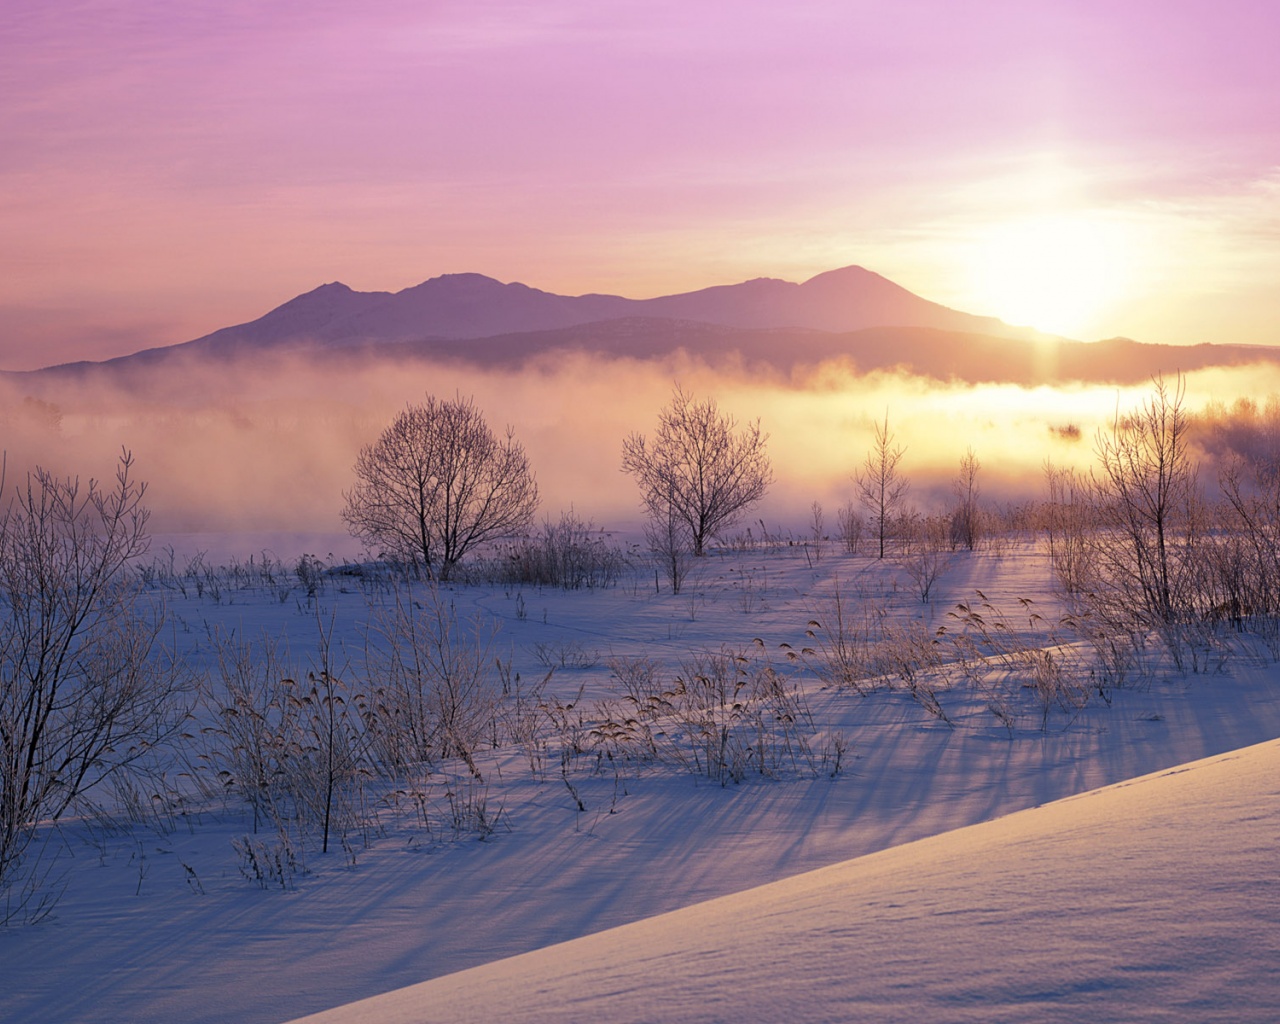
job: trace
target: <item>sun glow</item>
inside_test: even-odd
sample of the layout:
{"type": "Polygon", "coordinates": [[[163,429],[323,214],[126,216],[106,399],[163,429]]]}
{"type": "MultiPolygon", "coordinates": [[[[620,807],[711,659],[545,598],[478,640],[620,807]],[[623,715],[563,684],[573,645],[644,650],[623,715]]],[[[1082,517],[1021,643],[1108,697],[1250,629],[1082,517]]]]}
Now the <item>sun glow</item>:
{"type": "Polygon", "coordinates": [[[1135,234],[1129,226],[1104,216],[1082,212],[1035,215],[991,225],[976,239],[971,249],[968,264],[973,307],[1000,317],[1008,323],[1032,326],[1044,331],[1090,340],[1116,332],[1106,329],[1107,314],[1129,293],[1137,256],[1135,234]]]}

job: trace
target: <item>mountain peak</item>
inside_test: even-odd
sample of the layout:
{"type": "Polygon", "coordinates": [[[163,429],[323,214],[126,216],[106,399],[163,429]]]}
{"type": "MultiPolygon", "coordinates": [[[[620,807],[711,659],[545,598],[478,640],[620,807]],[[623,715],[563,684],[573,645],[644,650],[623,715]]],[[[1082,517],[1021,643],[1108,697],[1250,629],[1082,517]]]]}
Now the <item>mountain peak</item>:
{"type": "Polygon", "coordinates": [[[296,303],[301,304],[319,300],[328,301],[338,301],[347,296],[358,293],[342,282],[335,281],[323,284],[299,295],[281,305],[279,309],[288,307],[296,303]]]}
{"type": "Polygon", "coordinates": [[[504,283],[493,278],[476,272],[459,272],[441,274],[427,279],[417,285],[404,289],[400,294],[426,288],[441,288],[463,286],[494,287],[501,288],[507,287],[504,283]]]}
{"type": "Polygon", "coordinates": [[[803,284],[807,285],[827,279],[844,279],[860,277],[870,277],[885,280],[882,276],[857,264],[851,264],[846,266],[822,272],[806,280],[803,284]]]}
{"type": "Polygon", "coordinates": [[[839,288],[852,288],[864,291],[878,289],[911,295],[915,294],[879,274],[858,265],[851,265],[821,273],[804,281],[800,288],[810,291],[825,290],[839,288]]]}

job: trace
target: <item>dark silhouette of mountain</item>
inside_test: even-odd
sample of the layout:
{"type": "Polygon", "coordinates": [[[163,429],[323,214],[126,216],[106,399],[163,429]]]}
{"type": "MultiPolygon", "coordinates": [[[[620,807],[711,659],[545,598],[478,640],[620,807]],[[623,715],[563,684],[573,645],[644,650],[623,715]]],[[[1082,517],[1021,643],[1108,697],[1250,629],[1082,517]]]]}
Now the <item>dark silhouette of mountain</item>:
{"type": "Polygon", "coordinates": [[[479,274],[445,274],[399,292],[357,292],[340,283],[330,283],[292,299],[250,323],[228,327],[188,343],[136,353],[123,359],[150,363],[185,350],[223,356],[280,347],[348,346],[384,342],[477,339],[524,332],[565,329],[593,323],[639,317],[681,320],[748,329],[802,328],[844,333],[875,326],[914,326],[1023,338],[1037,336],[1032,330],[1010,327],[993,318],[974,316],[922,299],[879,275],[856,266],[819,275],[801,284],[766,278],[675,295],[639,300],[609,295],[560,296],[516,283],[505,284],[479,274]]]}
{"type": "Polygon", "coordinates": [[[607,295],[562,296],[473,274],[444,275],[399,292],[358,292],[334,282],[297,297],[249,323],[223,329],[197,340],[97,363],[75,363],[27,373],[4,374],[35,393],[59,379],[113,377],[137,386],[148,375],[159,388],[167,370],[207,363],[247,364],[255,357],[303,351],[309,363],[339,365],[347,360],[458,361],[487,366],[518,366],[528,359],[564,350],[649,360],[681,351],[713,361],[734,360],[783,372],[831,360],[843,360],[858,371],[901,370],[941,380],[1050,384],[1074,381],[1140,383],[1154,374],[1280,360],[1280,350],[1245,346],[1152,346],[1124,339],[1090,343],[1067,340],[956,311],[921,298],[864,268],[846,267],[798,284],[767,278],[642,301],[607,295]]]}

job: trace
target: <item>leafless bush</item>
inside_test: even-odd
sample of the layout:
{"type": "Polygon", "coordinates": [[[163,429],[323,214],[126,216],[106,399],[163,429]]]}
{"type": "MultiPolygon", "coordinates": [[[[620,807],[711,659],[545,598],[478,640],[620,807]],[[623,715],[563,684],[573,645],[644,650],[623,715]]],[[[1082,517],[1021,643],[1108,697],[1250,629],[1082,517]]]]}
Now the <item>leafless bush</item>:
{"type": "Polygon", "coordinates": [[[838,535],[847,554],[858,555],[864,530],[864,522],[858,509],[853,503],[847,503],[839,509],[837,513],[838,535]]]}
{"type": "Polygon", "coordinates": [[[852,601],[841,589],[837,580],[833,585],[831,596],[820,611],[821,618],[810,619],[805,634],[814,643],[801,651],[806,663],[818,678],[828,685],[853,689],[864,696],[877,686],[877,673],[872,666],[871,646],[879,630],[881,616],[870,610],[865,603],[852,601]]]}
{"type": "Polygon", "coordinates": [[[580,686],[572,697],[566,698],[543,687],[538,704],[540,724],[544,730],[544,749],[558,761],[562,777],[587,753],[590,746],[589,736],[591,727],[588,717],[588,710],[583,700],[583,687],[580,686]],[[549,750],[553,745],[557,750],[549,750]]]}
{"type": "Polygon", "coordinates": [[[765,661],[728,650],[693,654],[682,665],[673,683],[672,718],[677,728],[670,734],[670,751],[690,770],[724,784],[743,781],[749,774],[774,777],[813,766],[813,757],[808,740],[813,727],[799,690],[765,661]]]}
{"type": "Polygon", "coordinates": [[[950,524],[948,520],[938,517],[924,517],[913,522],[905,539],[898,562],[912,582],[922,603],[928,603],[935,584],[950,566],[950,524]]]}
{"type": "Polygon", "coordinates": [[[1093,654],[1088,670],[1091,688],[1109,704],[1112,689],[1123,687],[1144,670],[1143,660],[1146,632],[1145,626],[1129,614],[1107,615],[1112,609],[1092,607],[1085,601],[1079,601],[1075,609],[1068,612],[1061,621],[1062,626],[1084,642],[1093,654]]]}
{"type": "Polygon", "coordinates": [[[547,688],[555,671],[550,669],[542,679],[530,686],[524,685],[518,673],[512,678],[505,677],[502,689],[504,700],[499,710],[502,735],[520,751],[527,760],[531,776],[541,778],[545,773],[548,751],[548,745],[543,728],[543,709],[547,688]]]}
{"type": "Polygon", "coordinates": [[[813,553],[813,561],[820,561],[826,537],[825,532],[825,515],[823,507],[820,502],[815,501],[811,504],[810,541],[813,553]]]}
{"type": "Polygon", "coordinates": [[[586,647],[578,640],[561,640],[558,641],[534,642],[533,647],[535,657],[547,669],[589,669],[599,663],[599,653],[586,647]]]}
{"type": "Polygon", "coordinates": [[[268,841],[254,836],[245,836],[233,839],[231,844],[239,859],[239,869],[242,877],[254,882],[263,890],[275,887],[288,891],[296,888],[296,876],[307,872],[300,852],[291,841],[287,831],[281,831],[268,841]]]}
{"type": "Polygon", "coordinates": [[[1222,473],[1233,464],[1247,468],[1248,473],[1273,486],[1280,471],[1280,395],[1270,394],[1262,402],[1251,396],[1237,397],[1229,407],[1222,401],[1211,401],[1197,414],[1193,416],[1191,426],[1196,446],[1214,461],[1222,473]]]}
{"type": "Polygon", "coordinates": [[[1099,637],[1107,637],[1103,652],[1119,637],[1123,646],[1141,646],[1144,636],[1158,637],[1177,665],[1202,671],[1214,664],[1221,644],[1205,623],[1211,610],[1231,601],[1238,588],[1240,566],[1236,544],[1214,542],[1210,511],[1201,498],[1191,450],[1191,420],[1184,406],[1185,384],[1181,377],[1172,387],[1157,376],[1151,396],[1129,414],[1117,414],[1110,428],[1098,434],[1095,449],[1098,467],[1087,480],[1068,471],[1046,469],[1051,494],[1045,512],[1051,559],[1057,576],[1072,601],[1075,616],[1090,620],[1089,640],[1097,649],[1099,637]],[[1228,594],[1222,602],[1216,598],[1224,589],[1228,594]]]}
{"type": "Polygon", "coordinates": [[[319,595],[325,578],[326,566],[320,559],[313,555],[305,553],[299,557],[294,567],[294,573],[310,603],[319,595]]]}
{"type": "Polygon", "coordinates": [[[567,590],[607,588],[616,584],[627,564],[621,548],[608,540],[588,522],[569,511],[561,514],[559,522],[545,521],[540,534],[512,542],[498,549],[496,557],[480,569],[481,573],[509,584],[557,587],[567,590]]]}
{"type": "Polygon", "coordinates": [[[661,666],[651,659],[613,656],[608,661],[611,675],[623,693],[618,699],[600,701],[595,708],[596,720],[589,734],[590,743],[605,752],[610,761],[623,762],[634,761],[645,763],[656,761],[659,756],[657,733],[661,731],[660,720],[674,710],[673,700],[678,694],[667,686],[661,666]]]}
{"type": "Polygon", "coordinates": [[[1096,534],[1097,599],[1118,601],[1145,614],[1153,624],[1170,624],[1195,614],[1194,570],[1203,516],[1198,504],[1197,473],[1189,448],[1190,419],[1184,407],[1185,383],[1180,377],[1172,389],[1157,377],[1151,397],[1127,416],[1117,416],[1110,430],[1099,434],[1095,448],[1100,469],[1095,485],[1094,515],[1100,515],[1106,528],[1096,534]]]}
{"type": "Polygon", "coordinates": [[[496,627],[480,618],[468,623],[460,622],[452,602],[434,586],[417,589],[397,588],[390,603],[375,607],[366,639],[366,668],[369,678],[364,717],[379,762],[393,771],[430,766],[438,760],[459,756],[478,779],[481,775],[473,756],[481,745],[494,737],[502,688],[491,649],[496,627]]]}
{"type": "Polygon", "coordinates": [[[612,676],[625,697],[637,708],[642,708],[655,701],[659,703],[659,711],[670,710],[669,704],[661,705],[663,699],[669,700],[671,694],[664,694],[663,669],[657,661],[646,657],[627,657],[611,656],[607,663],[612,676]]]}
{"type": "Polygon", "coordinates": [[[802,653],[808,665],[820,678],[853,689],[863,697],[879,689],[901,687],[932,716],[953,725],[936,694],[946,680],[937,674],[942,661],[937,641],[925,625],[917,620],[896,621],[882,611],[863,612],[857,625],[852,628],[841,625],[843,611],[828,620],[835,623],[833,633],[811,621],[808,635],[818,641],[817,648],[805,648],[802,653]]]}
{"type": "Polygon", "coordinates": [[[763,566],[740,567],[734,586],[737,592],[737,605],[744,615],[753,615],[765,606],[768,589],[768,579],[763,566]]]}
{"type": "Polygon", "coordinates": [[[672,679],[649,659],[615,659],[609,663],[624,695],[618,700],[601,702],[594,710],[595,719],[585,738],[614,761],[665,762],[721,783],[740,782],[752,774],[772,778],[800,772],[839,771],[834,762],[845,750],[843,737],[836,737],[834,748],[815,755],[812,744],[813,723],[798,688],[762,657],[762,643],[751,656],[725,650],[690,654],[672,679]]]}
{"type": "Polygon", "coordinates": [[[735,534],[726,539],[726,547],[736,553],[763,553],[776,554],[787,551],[793,544],[793,538],[779,526],[771,530],[763,519],[755,521],[761,531],[757,536],[752,526],[748,526],[744,532],[735,534]]]}
{"type": "Polygon", "coordinates": [[[351,686],[347,665],[336,666],[331,645],[332,619],[328,630],[317,611],[320,637],[316,664],[307,673],[308,685],[301,694],[303,734],[303,747],[295,752],[290,766],[297,780],[294,784],[295,806],[308,810],[303,823],[318,822],[321,830],[321,853],[328,852],[331,835],[336,834],[345,844],[347,831],[354,828],[368,829],[371,817],[366,804],[364,784],[373,774],[369,759],[371,743],[360,709],[366,705],[365,697],[351,686]]]}
{"type": "Polygon", "coordinates": [[[900,685],[933,716],[951,724],[936,695],[937,687],[932,678],[942,661],[936,638],[923,623],[912,619],[898,620],[887,614],[883,608],[864,601],[852,602],[836,584],[820,618],[808,621],[807,636],[814,642],[799,652],[807,667],[825,683],[852,690],[865,697],[876,690],[900,685]]]}
{"type": "Polygon", "coordinates": [[[366,803],[365,784],[374,772],[369,757],[369,741],[359,709],[365,698],[348,683],[347,668],[333,665],[329,637],[322,621],[320,645],[313,666],[303,674],[297,666],[288,666],[269,637],[258,648],[223,634],[215,634],[218,663],[216,677],[205,682],[205,698],[219,724],[206,733],[213,741],[206,755],[226,789],[239,795],[253,809],[255,834],[267,824],[283,837],[295,829],[300,837],[317,836],[321,852],[327,852],[333,836],[343,839],[352,830],[368,831],[373,817],[366,803]]]}
{"type": "Polygon", "coordinates": [[[1033,501],[993,503],[981,509],[982,542],[989,550],[994,549],[1000,554],[1012,543],[1033,540],[1043,528],[1042,501],[1033,501]]]}
{"type": "Polygon", "coordinates": [[[1220,474],[1219,482],[1225,501],[1219,515],[1222,529],[1215,551],[1215,564],[1220,588],[1210,609],[1221,609],[1235,626],[1242,626],[1247,618],[1277,618],[1280,614],[1280,475],[1268,460],[1248,462],[1238,457],[1227,461],[1220,474]]]}
{"type": "Polygon", "coordinates": [[[1070,469],[1063,469],[1045,463],[1045,473],[1048,495],[1041,512],[1051,566],[1056,580],[1068,595],[1082,594],[1091,587],[1095,578],[1094,550],[1091,538],[1097,526],[1093,496],[1089,481],[1070,469]]]}
{"type": "Polygon", "coordinates": [[[885,616],[880,619],[879,633],[870,649],[870,668],[889,683],[900,682],[914,695],[916,688],[925,684],[927,676],[942,664],[942,654],[935,634],[922,622],[916,619],[901,619],[885,616]]]}
{"type": "Polygon", "coordinates": [[[490,805],[488,787],[473,777],[447,786],[445,793],[448,809],[449,823],[454,839],[469,835],[484,841],[491,837],[503,823],[503,807],[490,805]]]}
{"type": "Polygon", "coordinates": [[[285,566],[265,550],[256,554],[251,553],[244,561],[234,556],[225,564],[211,569],[225,580],[229,589],[239,591],[245,591],[257,589],[276,589],[290,575],[285,566]]]}
{"type": "Polygon", "coordinates": [[[266,636],[259,648],[219,631],[213,635],[218,667],[216,675],[203,681],[202,698],[219,724],[204,733],[215,738],[206,756],[224,788],[234,793],[252,808],[254,834],[268,822],[276,824],[288,816],[281,806],[287,798],[288,762],[300,728],[297,722],[300,705],[295,696],[296,686],[290,676],[296,673],[285,667],[275,644],[266,636]]]}

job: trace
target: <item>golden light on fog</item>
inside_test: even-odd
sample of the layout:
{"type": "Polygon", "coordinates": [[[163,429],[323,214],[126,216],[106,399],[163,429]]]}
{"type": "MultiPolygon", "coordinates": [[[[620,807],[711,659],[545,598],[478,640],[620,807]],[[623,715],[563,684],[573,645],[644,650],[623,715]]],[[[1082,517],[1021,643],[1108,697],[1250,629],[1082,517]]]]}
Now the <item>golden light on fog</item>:
{"type": "Polygon", "coordinates": [[[1030,215],[990,225],[979,233],[972,245],[967,262],[970,292],[975,296],[973,305],[1010,323],[1031,326],[1050,333],[1089,340],[1105,333],[1106,312],[1126,297],[1133,284],[1140,248],[1134,227],[1097,213],[1083,211],[1030,215]]]}
{"type": "MultiPolygon", "coordinates": [[[[0,386],[0,426],[4,427],[10,480],[36,463],[59,472],[108,478],[123,444],[135,453],[158,533],[260,531],[346,534],[339,513],[359,447],[372,440],[407,402],[420,402],[425,394],[471,396],[495,430],[510,425],[529,452],[543,496],[543,513],[553,518],[565,508],[608,528],[635,528],[642,516],[634,482],[620,471],[621,441],[630,431],[651,432],[676,383],[699,397],[711,397],[738,422],[761,419],[777,481],[757,513],[773,526],[804,523],[815,499],[831,514],[855,495],[852,478],[872,445],[874,424],[887,416],[896,441],[906,448],[903,468],[912,481],[913,500],[923,512],[945,507],[960,458],[971,447],[982,464],[982,488],[986,501],[1027,500],[1042,492],[1044,462],[1087,470],[1094,458],[1094,441],[1118,410],[1137,407],[1151,390],[1149,381],[1123,386],[1095,382],[1053,387],[943,382],[891,371],[863,374],[845,360],[815,366],[796,376],[708,363],[681,353],[658,361],[553,352],[519,367],[481,369],[456,363],[408,363],[358,358],[321,366],[287,354],[264,356],[241,374],[225,375],[223,367],[194,364],[186,381],[173,374],[110,385],[63,383],[56,394],[57,417],[44,416],[11,381],[0,386]],[[288,381],[292,396],[280,398],[280,381],[288,381]]],[[[1212,398],[1280,393],[1280,367],[1254,365],[1188,373],[1188,404],[1194,409],[1212,398]]]]}

